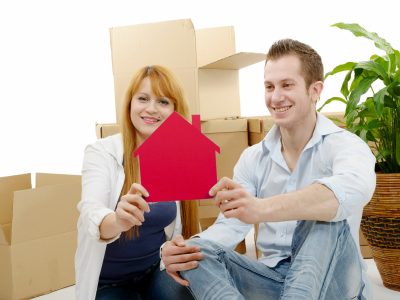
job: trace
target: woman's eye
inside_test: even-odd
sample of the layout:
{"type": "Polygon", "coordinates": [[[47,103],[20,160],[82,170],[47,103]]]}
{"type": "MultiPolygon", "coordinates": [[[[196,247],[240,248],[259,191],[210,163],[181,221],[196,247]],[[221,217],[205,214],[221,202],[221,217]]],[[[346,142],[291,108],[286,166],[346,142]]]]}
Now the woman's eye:
{"type": "Polygon", "coordinates": [[[165,105],[169,105],[170,103],[170,101],[166,99],[160,99],[159,102],[160,104],[165,105]]]}
{"type": "Polygon", "coordinates": [[[146,102],[148,99],[145,97],[140,96],[139,95],[138,100],[142,102],[146,102]]]}

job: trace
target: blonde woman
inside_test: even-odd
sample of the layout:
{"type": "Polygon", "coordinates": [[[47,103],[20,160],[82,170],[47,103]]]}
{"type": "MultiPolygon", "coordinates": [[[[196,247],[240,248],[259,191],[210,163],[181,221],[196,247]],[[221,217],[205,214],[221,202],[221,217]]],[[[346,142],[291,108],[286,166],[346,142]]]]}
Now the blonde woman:
{"type": "Polygon", "coordinates": [[[80,216],[78,222],[78,243],[75,262],[76,272],[76,295],[78,300],[103,299],[192,299],[190,292],[185,288],[174,282],[164,271],[160,271],[159,247],[166,241],[180,233],[187,238],[198,232],[197,206],[193,201],[169,202],[162,202],[149,205],[144,199],[149,193],[140,183],[140,177],[137,159],[133,155],[134,150],[144,142],[174,110],[187,118],[188,108],[181,87],[169,70],[161,66],[146,66],[138,71],[132,79],[123,102],[121,124],[121,133],[97,141],[86,148],[82,172],[82,198],[78,205],[80,216]]]}

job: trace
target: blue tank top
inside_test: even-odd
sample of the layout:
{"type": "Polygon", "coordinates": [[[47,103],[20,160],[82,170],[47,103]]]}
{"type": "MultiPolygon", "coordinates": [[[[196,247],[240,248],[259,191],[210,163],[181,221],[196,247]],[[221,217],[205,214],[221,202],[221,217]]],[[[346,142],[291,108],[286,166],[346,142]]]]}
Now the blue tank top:
{"type": "Polygon", "coordinates": [[[159,258],[159,247],[166,241],[164,228],[172,222],[176,217],[176,202],[159,202],[150,204],[150,212],[144,214],[145,221],[139,228],[139,236],[131,239],[122,237],[107,245],[99,280],[100,283],[109,283],[127,280],[131,277],[136,275],[142,272],[158,262],[159,258]]]}

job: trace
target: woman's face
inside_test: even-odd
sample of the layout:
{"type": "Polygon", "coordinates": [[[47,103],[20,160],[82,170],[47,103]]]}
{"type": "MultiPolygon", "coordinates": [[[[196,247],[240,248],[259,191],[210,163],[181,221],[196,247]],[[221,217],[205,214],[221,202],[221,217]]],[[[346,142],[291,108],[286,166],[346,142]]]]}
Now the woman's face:
{"type": "Polygon", "coordinates": [[[150,78],[146,77],[141,83],[137,93],[134,94],[131,101],[130,117],[133,125],[137,131],[137,136],[139,145],[153,133],[161,124],[166,119],[167,119],[174,110],[174,103],[168,98],[163,96],[157,97],[152,91],[150,78]]]}

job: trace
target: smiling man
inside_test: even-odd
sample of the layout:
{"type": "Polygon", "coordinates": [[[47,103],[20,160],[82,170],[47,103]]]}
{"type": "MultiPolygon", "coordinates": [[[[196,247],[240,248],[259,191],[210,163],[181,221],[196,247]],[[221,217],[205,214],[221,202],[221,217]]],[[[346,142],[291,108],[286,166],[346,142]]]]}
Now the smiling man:
{"type": "Polygon", "coordinates": [[[363,208],[371,198],[375,187],[374,158],[368,146],[358,137],[339,127],[322,115],[316,112],[316,103],[323,89],[323,64],[317,52],[309,46],[295,40],[285,39],[274,43],[267,54],[264,75],[265,103],[275,123],[262,142],[246,149],[235,166],[233,180],[224,177],[210,191],[221,211],[220,216],[214,224],[196,237],[186,241],[178,237],[166,243],[162,250],[162,256],[168,272],[177,282],[188,286],[197,299],[370,299],[358,242],[358,234],[363,208]],[[256,262],[232,250],[247,234],[254,224],[259,223],[257,247],[262,254],[256,262]]]}

